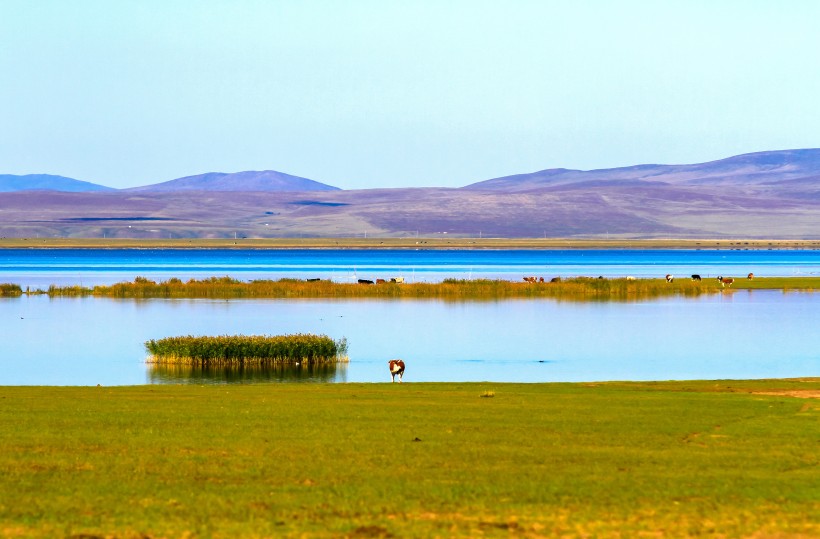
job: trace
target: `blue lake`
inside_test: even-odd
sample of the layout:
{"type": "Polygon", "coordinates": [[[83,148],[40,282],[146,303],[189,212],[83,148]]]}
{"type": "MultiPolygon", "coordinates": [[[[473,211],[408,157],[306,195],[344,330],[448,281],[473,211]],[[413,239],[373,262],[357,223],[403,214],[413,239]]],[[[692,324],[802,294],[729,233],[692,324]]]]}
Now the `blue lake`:
{"type": "MultiPolygon", "coordinates": [[[[719,294],[694,298],[669,298],[640,302],[579,303],[544,300],[512,300],[484,302],[337,300],[120,300],[97,298],[0,297],[0,385],[125,385],[153,383],[294,382],[388,382],[387,360],[398,356],[407,362],[406,381],[461,381],[520,382],[798,377],[820,375],[820,333],[815,329],[820,312],[820,294],[791,292],[726,290],[719,294]],[[301,332],[318,333],[349,340],[351,363],[323,370],[174,371],[145,365],[144,341],[171,335],[276,334],[301,332]]],[[[0,280],[34,288],[57,284],[105,284],[145,276],[156,279],[230,275],[242,280],[321,277],[343,282],[358,278],[403,276],[410,281],[436,281],[445,278],[500,278],[519,280],[523,275],[562,276],[588,275],[658,277],[668,273],[687,275],[820,275],[820,251],[632,251],[628,250],[564,251],[406,251],[62,250],[0,250],[0,280]]]]}
{"type": "Polygon", "coordinates": [[[0,385],[124,385],[171,382],[275,381],[388,382],[387,359],[401,357],[408,363],[405,381],[509,381],[522,382],[745,378],[816,376],[820,371],[820,333],[816,329],[820,305],[820,294],[765,291],[731,291],[693,299],[674,298],[633,303],[561,303],[549,300],[509,300],[494,302],[453,303],[435,300],[367,301],[289,300],[118,300],[103,298],[49,298],[42,296],[1,299],[0,310],[4,336],[0,342],[0,385]],[[330,372],[189,372],[157,371],[145,364],[144,340],[172,335],[277,334],[302,332],[318,333],[349,340],[350,363],[330,372]]]}
{"type": "Polygon", "coordinates": [[[431,250],[261,250],[193,249],[189,250],[83,249],[0,249],[0,282],[10,282],[34,288],[44,288],[51,284],[66,285],[110,284],[143,276],[158,280],[174,277],[185,279],[228,275],[242,280],[292,278],[327,278],[338,282],[402,276],[410,282],[420,281],[435,282],[448,278],[468,279],[481,278],[518,280],[525,275],[551,277],[555,276],[662,277],[667,274],[686,276],[696,273],[705,276],[744,276],[750,272],[763,276],[820,275],[820,250],[431,250]]]}

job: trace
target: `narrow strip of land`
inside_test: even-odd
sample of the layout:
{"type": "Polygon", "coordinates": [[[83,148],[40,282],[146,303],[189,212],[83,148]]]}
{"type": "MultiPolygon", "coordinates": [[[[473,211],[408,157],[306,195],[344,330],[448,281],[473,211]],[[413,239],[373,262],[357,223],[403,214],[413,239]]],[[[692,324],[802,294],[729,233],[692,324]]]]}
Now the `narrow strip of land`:
{"type": "Polygon", "coordinates": [[[0,248],[35,248],[164,249],[216,248],[225,249],[714,249],[733,250],[756,249],[820,249],[820,240],[746,239],[677,239],[665,238],[643,239],[505,238],[460,238],[439,236],[424,238],[302,238],[226,239],[119,239],[87,238],[0,238],[0,248]]]}
{"type": "Polygon", "coordinates": [[[231,299],[254,298],[333,298],[434,299],[474,301],[513,298],[547,298],[578,301],[638,300],[674,296],[698,296],[703,294],[730,293],[742,290],[755,290],[811,291],[820,289],[820,277],[781,277],[741,278],[728,280],[680,278],[674,280],[622,278],[613,279],[582,277],[569,279],[553,278],[514,282],[502,280],[459,280],[449,279],[439,283],[402,283],[381,279],[359,283],[341,283],[317,279],[305,280],[291,279],[243,281],[227,277],[214,277],[202,280],[193,279],[186,281],[174,278],[159,283],[143,277],[137,277],[134,281],[90,287],[76,286],[51,286],[44,290],[23,290],[20,285],[12,283],[0,283],[0,296],[45,295],[54,297],[77,296],[90,296],[124,298],[208,298],[231,299]]]}

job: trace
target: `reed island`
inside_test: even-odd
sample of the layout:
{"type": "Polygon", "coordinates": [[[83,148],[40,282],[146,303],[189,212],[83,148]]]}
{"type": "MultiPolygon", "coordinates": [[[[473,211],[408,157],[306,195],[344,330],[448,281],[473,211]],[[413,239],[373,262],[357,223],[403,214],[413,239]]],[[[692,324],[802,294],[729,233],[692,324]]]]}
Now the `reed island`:
{"type": "Polygon", "coordinates": [[[308,366],[349,361],[347,339],[334,340],[325,335],[302,334],[272,336],[260,335],[187,336],[169,337],[146,341],[145,346],[149,354],[148,363],[194,366],[219,366],[260,365],[264,366],[287,365],[304,365],[308,366]]]}

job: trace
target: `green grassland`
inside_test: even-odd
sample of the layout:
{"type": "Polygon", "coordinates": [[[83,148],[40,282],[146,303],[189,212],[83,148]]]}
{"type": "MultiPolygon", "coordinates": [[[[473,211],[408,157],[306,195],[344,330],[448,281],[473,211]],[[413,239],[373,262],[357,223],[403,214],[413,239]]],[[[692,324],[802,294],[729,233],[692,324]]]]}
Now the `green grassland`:
{"type": "Polygon", "coordinates": [[[820,379],[580,384],[290,384],[104,387],[0,387],[0,537],[234,538],[293,537],[820,537],[820,401],[813,397],[820,395],[820,379]]]}

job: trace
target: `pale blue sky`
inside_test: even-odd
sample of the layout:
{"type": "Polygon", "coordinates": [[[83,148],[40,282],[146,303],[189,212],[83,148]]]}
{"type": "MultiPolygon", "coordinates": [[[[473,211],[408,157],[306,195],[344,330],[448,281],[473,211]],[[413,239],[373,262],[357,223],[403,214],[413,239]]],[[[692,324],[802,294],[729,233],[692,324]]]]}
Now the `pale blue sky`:
{"type": "Polygon", "coordinates": [[[489,178],[557,167],[588,169],[647,163],[694,163],[760,150],[820,147],[820,1],[693,0],[687,1],[367,0],[221,1],[205,0],[0,0],[0,174],[52,173],[115,187],[143,185],[210,171],[277,170],[348,189],[411,186],[460,186],[489,178]]]}

